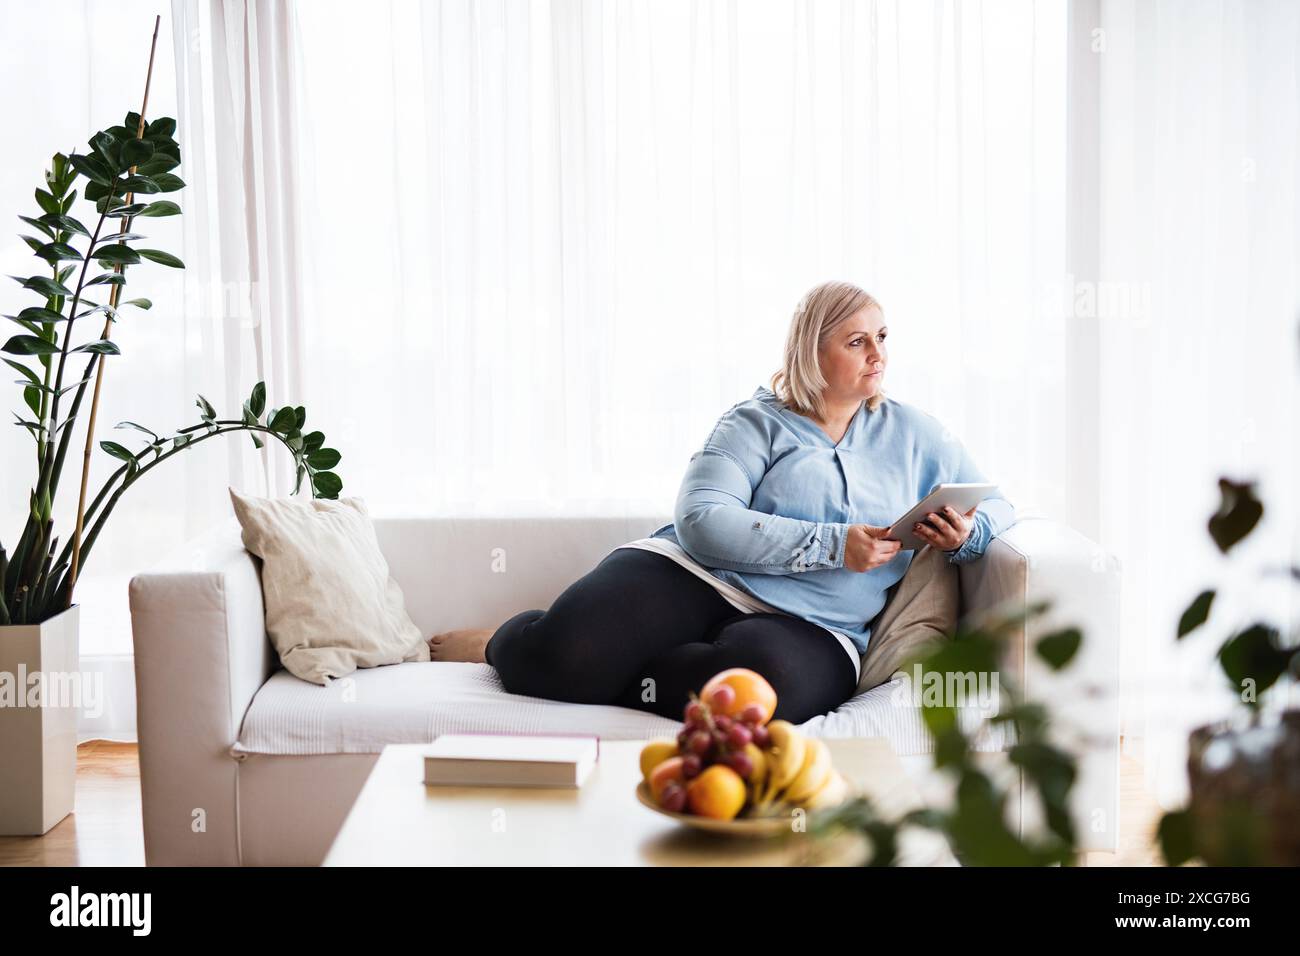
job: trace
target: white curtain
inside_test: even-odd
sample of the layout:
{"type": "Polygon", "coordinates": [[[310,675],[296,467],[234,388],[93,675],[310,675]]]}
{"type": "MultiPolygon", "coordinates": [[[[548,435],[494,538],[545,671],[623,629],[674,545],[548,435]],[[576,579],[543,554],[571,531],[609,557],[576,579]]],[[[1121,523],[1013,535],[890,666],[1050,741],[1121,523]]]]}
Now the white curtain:
{"type": "MultiPolygon", "coordinates": [[[[162,431],[197,423],[196,394],[203,394],[222,416],[236,416],[256,381],[267,382],[267,404],[307,404],[310,424],[319,424],[302,392],[300,354],[299,245],[304,233],[296,217],[298,176],[287,165],[293,155],[293,58],[287,5],[275,3],[176,2],[170,11],[154,2],[28,4],[6,0],[0,4],[0,81],[7,90],[36,90],[40,95],[8,97],[5,163],[0,168],[0,209],[34,215],[32,194],[54,151],[84,150],[87,136],[140,108],[155,14],[163,13],[149,99],[149,116],[176,116],[187,188],[174,195],[185,213],[179,218],[138,220],[134,226],[186,261],[183,273],[148,264],[131,268],[128,289],[154,301],[149,312],[128,312],[112,333],[124,353],[107,361],[95,436],[135,446],[134,433],[112,430],[123,419],[162,431]],[[58,58],[32,38],[47,35],[52,23],[62,24],[58,58]]],[[[294,483],[292,460],[282,447],[271,442],[259,453],[249,439],[219,438],[195,447],[158,468],[121,499],[83,570],[74,598],[81,607],[82,669],[99,676],[94,711],[81,717],[80,736],[135,739],[132,648],[127,590],[129,578],[231,514],[227,485],[260,494],[288,494],[294,483]]],[[[0,431],[4,468],[0,473],[1,541],[18,537],[35,471],[33,447],[26,431],[13,427],[0,431]]],[[[75,523],[84,427],[79,425],[69,452],[55,512],[59,530],[69,532],[75,523]]],[[[0,239],[3,273],[28,275],[44,266],[17,237],[22,225],[17,221],[0,239]]],[[[113,469],[113,459],[94,450],[88,500],[113,469]]],[[[6,307],[26,294],[13,285],[0,293],[6,307]]]]}
{"type": "MultiPolygon", "coordinates": [[[[0,167],[0,207],[7,223],[0,236],[0,275],[46,274],[46,267],[17,236],[28,230],[15,215],[39,215],[32,196],[55,152],[87,151],[86,139],[95,131],[121,122],[127,112],[140,110],[158,4],[135,0],[114,4],[61,1],[39,4],[0,2],[0,87],[6,90],[4,160],[0,167]]],[[[82,735],[134,739],[135,723],[130,626],[126,587],[131,575],[203,529],[212,511],[174,460],[159,467],[121,498],[81,570],[73,600],[80,605],[82,667],[100,691],[82,722],[82,735]]],[[[127,309],[110,334],[123,353],[105,361],[94,441],[113,440],[136,448],[139,434],[113,427],[124,419],[162,430],[192,423],[194,395],[201,385],[186,362],[188,320],[183,305],[181,275],[163,266],[144,264],[128,269],[128,298],[147,297],[154,303],[149,312],[127,309]]],[[[0,539],[11,548],[25,521],[27,495],[36,480],[34,445],[27,431],[11,424],[0,427],[0,539]]],[[[56,532],[65,543],[75,527],[84,446],[94,384],[91,380],[68,449],[55,507],[56,532]]],[[[164,9],[149,100],[149,116],[176,115],[176,89],[168,21],[164,9]]],[[[185,257],[177,218],[136,220],[134,231],[150,236],[150,245],[185,257]]],[[[96,447],[92,454],[87,493],[88,505],[118,463],[96,447]]],[[[0,312],[11,314],[35,302],[6,277],[0,287],[0,312]]],[[[4,378],[8,421],[11,410],[26,412],[13,373],[4,378]]],[[[77,342],[98,336],[103,324],[85,320],[74,327],[77,342]]],[[[71,213],[86,223],[96,213],[80,199],[71,213]]],[[[72,362],[64,376],[81,375],[84,363],[72,362]]],[[[188,212],[189,190],[173,196],[188,212]]]]}
{"type": "Polygon", "coordinates": [[[670,508],[686,462],[720,412],[751,394],[777,368],[790,315],[804,290],[832,276],[856,280],[884,302],[894,359],[886,389],[941,416],[1025,509],[1061,510],[1063,440],[1055,427],[1063,360],[1054,286],[1062,272],[1064,3],[664,2],[391,1],[366,7],[327,1],[295,6],[302,42],[303,176],[311,240],[306,262],[305,391],[339,434],[345,492],[366,496],[377,512],[663,510],[670,508]]]}
{"type": "Polygon", "coordinates": [[[1296,587],[1283,576],[1260,576],[1262,567],[1296,563],[1300,550],[1300,505],[1296,502],[1300,395],[1300,7],[1286,0],[1119,2],[1102,0],[1080,39],[1095,55],[1100,109],[1095,153],[1100,187],[1098,276],[1078,276],[1081,297],[1095,279],[1098,308],[1073,320],[1093,326],[1099,336],[1099,538],[1124,561],[1125,729],[1144,745],[1148,788],[1169,806],[1184,798],[1187,730],[1237,708],[1212,655],[1225,636],[1261,620],[1287,629],[1297,623],[1296,587]],[[1220,475],[1236,481],[1256,480],[1267,510],[1259,528],[1226,559],[1213,547],[1205,522],[1218,505],[1220,475]],[[1181,612],[1204,587],[1220,591],[1208,626],[1178,645],[1174,637],[1181,612]]]}

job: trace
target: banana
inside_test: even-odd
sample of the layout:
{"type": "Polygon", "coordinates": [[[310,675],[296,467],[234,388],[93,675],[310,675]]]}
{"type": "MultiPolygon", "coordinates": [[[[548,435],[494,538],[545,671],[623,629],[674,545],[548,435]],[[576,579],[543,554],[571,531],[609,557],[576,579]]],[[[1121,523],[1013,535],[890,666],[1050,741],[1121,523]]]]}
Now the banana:
{"type": "Polygon", "coordinates": [[[786,786],[782,798],[787,804],[796,805],[802,804],[825,785],[833,772],[830,750],[821,739],[813,737],[806,741],[804,758],[801,768],[786,786]]]}
{"type": "Polygon", "coordinates": [[[836,806],[844,802],[849,794],[849,783],[838,771],[833,770],[826,782],[821,788],[805,800],[806,809],[813,810],[836,806]]]}
{"type": "Polygon", "coordinates": [[[753,764],[753,769],[748,779],[749,784],[754,793],[759,793],[766,780],[768,769],[768,761],[767,754],[756,745],[751,742],[745,746],[744,751],[750,758],[753,764]]]}
{"type": "Polygon", "coordinates": [[[777,720],[770,723],[768,729],[770,739],[767,764],[767,783],[759,804],[765,806],[771,804],[801,770],[806,755],[806,742],[793,725],[786,721],[777,720]]]}

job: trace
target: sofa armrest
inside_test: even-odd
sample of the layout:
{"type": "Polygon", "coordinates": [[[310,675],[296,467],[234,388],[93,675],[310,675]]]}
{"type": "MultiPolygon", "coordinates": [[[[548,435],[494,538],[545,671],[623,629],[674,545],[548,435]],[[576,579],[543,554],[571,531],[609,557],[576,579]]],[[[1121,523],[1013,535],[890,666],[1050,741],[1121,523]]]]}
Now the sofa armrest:
{"type": "Polygon", "coordinates": [[[253,557],[243,548],[238,525],[232,520],[217,527],[168,560],[131,580],[129,594],[134,642],[140,763],[146,859],[149,865],[236,865],[240,862],[237,795],[237,763],[231,752],[250,702],[275,667],[275,654],[266,636],[259,570],[253,557]]]}
{"type": "MultiPolygon", "coordinates": [[[[1024,621],[1012,630],[1003,667],[1030,699],[1050,705],[1055,742],[1077,756],[1079,774],[1072,793],[1072,807],[1080,848],[1087,850],[1117,850],[1118,816],[1121,569],[1119,560],[1075,530],[1047,518],[1025,518],[994,539],[981,559],[958,566],[964,616],[971,621],[1003,611],[1024,613],[1024,609],[1038,602],[1049,602],[1050,610],[1024,621]],[[1078,627],[1084,640],[1074,660],[1060,672],[1054,672],[1033,650],[1040,637],[1065,627],[1078,627]]],[[[1024,800],[1027,827],[1042,816],[1034,801],[1024,800]]]]}

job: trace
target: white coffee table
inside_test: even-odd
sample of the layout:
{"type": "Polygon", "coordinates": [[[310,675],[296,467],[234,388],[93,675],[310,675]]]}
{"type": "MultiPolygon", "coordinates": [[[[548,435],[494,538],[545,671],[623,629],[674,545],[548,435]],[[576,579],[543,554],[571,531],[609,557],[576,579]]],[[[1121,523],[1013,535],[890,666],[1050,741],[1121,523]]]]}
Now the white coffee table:
{"type": "MultiPolygon", "coordinates": [[[[576,790],[426,786],[423,782],[423,744],[390,745],[384,749],[324,861],[325,866],[486,865],[522,866],[575,865],[622,866],[666,865],[795,865],[811,863],[853,864],[861,861],[867,844],[855,837],[815,843],[802,833],[761,840],[718,836],[690,829],[641,805],[635,797],[642,741],[601,741],[598,764],[582,788],[576,790]]],[[[897,816],[922,805],[920,795],[885,738],[827,739],[836,768],[868,795],[880,812],[897,816]]],[[[905,865],[957,865],[945,841],[936,834],[909,827],[900,843],[899,862],[905,865]]]]}

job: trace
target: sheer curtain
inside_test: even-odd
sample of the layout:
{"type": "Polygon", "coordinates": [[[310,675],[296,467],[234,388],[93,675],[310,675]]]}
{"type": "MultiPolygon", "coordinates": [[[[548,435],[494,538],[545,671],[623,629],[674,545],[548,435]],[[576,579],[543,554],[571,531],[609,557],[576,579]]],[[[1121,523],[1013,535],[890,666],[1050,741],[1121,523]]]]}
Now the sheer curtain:
{"type": "MultiPolygon", "coordinates": [[[[88,136],[140,109],[153,27],[159,4],[133,0],[111,5],[60,1],[47,4],[0,2],[0,83],[6,91],[4,161],[0,168],[0,207],[8,222],[0,236],[0,274],[32,275],[47,268],[17,236],[26,229],[15,214],[36,215],[33,194],[55,152],[85,151],[88,136]],[[57,24],[59,55],[51,55],[50,25],[57,24]]],[[[100,693],[81,722],[82,735],[133,739],[135,725],[131,635],[126,586],[131,575],[204,528],[212,510],[173,461],[152,473],[121,498],[80,575],[74,599],[80,605],[82,669],[101,678],[100,693]]],[[[95,440],[113,440],[136,448],[135,433],[112,427],[125,419],[161,430],[189,423],[200,381],[191,362],[198,354],[188,346],[182,277],[172,269],[144,263],[128,270],[130,297],[147,297],[154,303],[150,311],[126,310],[111,334],[123,353],[105,361],[95,440]]],[[[36,479],[34,445],[27,431],[7,424],[0,432],[0,539],[11,548],[25,521],[27,496],[36,479]]],[[[91,405],[92,380],[75,425],[56,502],[56,531],[65,542],[75,527],[86,423],[91,405]]],[[[151,87],[149,115],[176,115],[175,75],[169,37],[169,16],[163,15],[151,87]]],[[[177,218],[138,219],[135,230],[157,241],[151,244],[185,257],[177,218]]],[[[92,452],[87,504],[118,463],[97,448],[92,452]]],[[[11,314],[34,302],[9,279],[1,279],[0,312],[11,314]]],[[[98,335],[103,325],[81,321],[74,332],[79,342],[98,335]]],[[[4,388],[10,409],[26,411],[17,385],[4,388]]],[[[92,206],[79,199],[71,214],[88,223],[92,206]]],[[[176,197],[189,214],[189,189],[176,197]]],[[[71,363],[68,374],[81,374],[82,363],[71,363]]]]}
{"type": "MultiPolygon", "coordinates": [[[[9,97],[5,161],[0,170],[0,209],[29,214],[34,190],[55,151],[84,150],[89,134],[140,108],[154,17],[162,12],[148,114],[177,116],[186,189],[176,195],[184,216],[137,221],[134,227],[186,261],[183,273],[149,264],[131,268],[129,289],[154,301],[149,312],[129,310],[112,334],[123,354],[107,361],[95,436],[136,446],[131,433],[113,430],[124,419],[162,431],[197,422],[196,393],[206,396],[221,414],[235,414],[257,380],[267,381],[269,404],[308,404],[310,423],[318,420],[302,393],[299,359],[298,242],[304,234],[296,219],[295,176],[286,174],[293,145],[289,8],[282,4],[176,2],[170,10],[149,2],[29,4],[2,0],[0,12],[0,80],[8,90],[36,90],[41,95],[9,97]],[[54,58],[32,38],[46,35],[52,22],[70,25],[59,36],[64,55],[54,58]]],[[[294,483],[292,463],[277,445],[256,452],[250,441],[225,439],[201,444],[159,468],[120,500],[78,583],[83,671],[102,675],[97,703],[81,720],[80,736],[135,739],[134,679],[127,587],[130,578],[230,515],[227,485],[260,494],[288,494],[294,483]]],[[[4,467],[0,474],[1,540],[8,543],[22,528],[28,489],[35,480],[34,449],[26,431],[9,427],[0,433],[4,467]]],[[[84,427],[76,427],[57,501],[58,531],[70,532],[75,522],[84,427]]],[[[36,261],[18,237],[17,221],[0,239],[3,273],[30,275],[36,261]]],[[[94,451],[88,493],[93,495],[112,470],[112,458],[94,451]]],[[[26,295],[5,279],[4,312],[26,295]]],[[[22,404],[16,385],[10,393],[15,410],[22,404]]]]}
{"type": "Polygon", "coordinates": [[[1227,635],[1263,619],[1296,633],[1296,588],[1283,577],[1260,578],[1261,567],[1296,562],[1300,552],[1299,472],[1300,290],[1300,8],[1290,2],[1104,2],[1086,11],[1093,21],[1078,23],[1096,67],[1099,124],[1095,152],[1101,199],[1097,225],[1099,275],[1079,277],[1081,294],[1095,278],[1098,309],[1075,317],[1098,331],[1100,537],[1125,563],[1124,616],[1125,725],[1131,737],[1144,741],[1148,787],[1170,806],[1184,796],[1187,730],[1234,707],[1212,652],[1227,635]],[[1219,554],[1206,532],[1206,520],[1219,504],[1218,477],[1257,481],[1267,509],[1259,529],[1226,559],[1219,554]],[[1180,614],[1203,587],[1220,589],[1208,627],[1178,645],[1174,638],[1180,614]]]}
{"type": "Polygon", "coordinates": [[[1065,7],[1063,3],[665,2],[425,2],[389,0],[358,16],[349,2],[300,3],[304,196],[309,223],[304,340],[306,391],[339,433],[345,493],[361,494],[379,512],[656,510],[670,509],[686,461],[722,410],[752,395],[777,367],[792,310],[806,289],[830,277],[854,279],[882,300],[891,331],[890,393],[938,414],[1024,509],[1059,513],[1064,503],[1064,439],[1055,425],[1062,396],[1065,7]]]}

